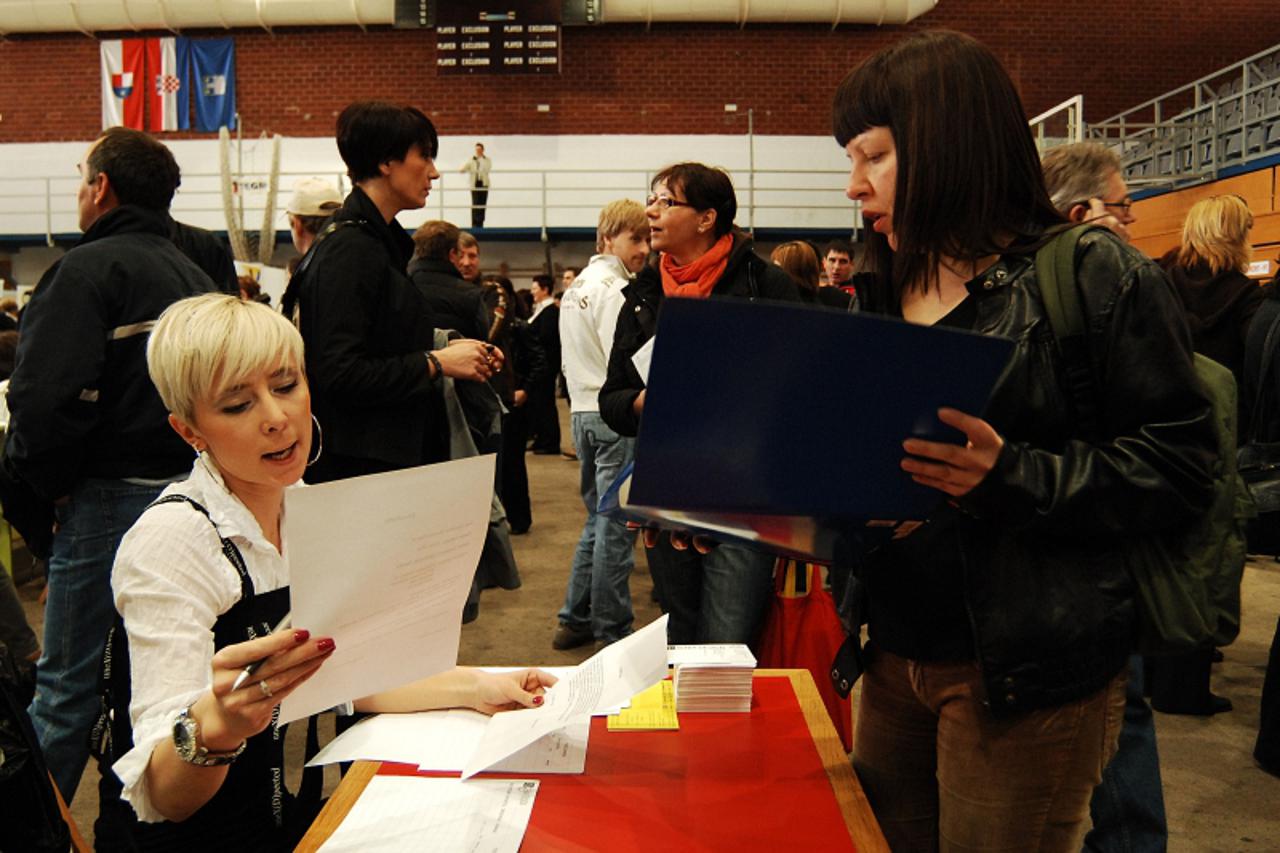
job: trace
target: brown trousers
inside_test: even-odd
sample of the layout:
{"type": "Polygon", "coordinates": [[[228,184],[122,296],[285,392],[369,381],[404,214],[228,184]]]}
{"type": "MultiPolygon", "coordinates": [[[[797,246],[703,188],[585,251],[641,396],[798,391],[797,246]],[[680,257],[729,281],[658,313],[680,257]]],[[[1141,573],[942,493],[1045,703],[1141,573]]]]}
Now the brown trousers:
{"type": "Polygon", "coordinates": [[[1089,800],[1115,750],[1123,716],[1127,672],[1122,672],[1095,695],[1061,706],[997,718],[983,706],[981,681],[977,663],[918,663],[877,650],[864,673],[853,752],[854,767],[893,851],[1078,851],[1089,824],[1089,800]]]}

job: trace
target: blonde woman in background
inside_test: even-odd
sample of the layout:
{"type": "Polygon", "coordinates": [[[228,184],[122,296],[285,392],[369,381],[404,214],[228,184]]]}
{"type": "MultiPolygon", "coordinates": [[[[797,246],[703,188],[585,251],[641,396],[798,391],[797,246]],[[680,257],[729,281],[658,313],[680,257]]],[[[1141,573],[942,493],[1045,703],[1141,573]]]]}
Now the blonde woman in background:
{"type": "MultiPolygon", "coordinates": [[[[1233,194],[1202,199],[1191,207],[1184,222],[1180,249],[1163,257],[1162,262],[1183,303],[1195,350],[1228,367],[1241,385],[1247,331],[1263,297],[1261,287],[1245,275],[1251,256],[1249,237],[1254,218],[1244,200],[1233,194]]],[[[1246,423],[1242,417],[1237,432],[1244,434],[1246,423]]]]}
{"type": "MultiPolygon", "coordinates": [[[[1201,200],[1190,208],[1183,224],[1181,247],[1161,260],[1181,300],[1195,351],[1228,367],[1235,378],[1238,390],[1237,437],[1242,439],[1249,434],[1251,398],[1243,392],[1246,343],[1250,325],[1265,296],[1261,287],[1245,275],[1251,255],[1249,236],[1254,220],[1247,204],[1237,195],[1222,195],[1201,200]]],[[[1232,710],[1230,699],[1211,693],[1211,669],[1215,650],[1207,649],[1147,662],[1147,686],[1151,692],[1151,706],[1164,713],[1206,716],[1232,710]]]]}

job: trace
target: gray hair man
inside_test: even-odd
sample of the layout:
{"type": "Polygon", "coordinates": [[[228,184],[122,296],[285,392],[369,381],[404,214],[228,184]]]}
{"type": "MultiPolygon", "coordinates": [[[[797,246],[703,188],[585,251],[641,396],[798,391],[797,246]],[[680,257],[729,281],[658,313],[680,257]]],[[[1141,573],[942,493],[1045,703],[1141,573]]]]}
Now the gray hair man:
{"type": "Polygon", "coordinates": [[[1047,188],[1054,206],[1071,221],[1076,223],[1091,222],[1107,227],[1127,242],[1131,239],[1127,227],[1138,220],[1132,212],[1132,200],[1122,174],[1120,160],[1113,150],[1099,143],[1081,142],[1056,147],[1043,154],[1042,165],[1047,188]]]}
{"type": "MultiPolygon", "coordinates": [[[[1105,771],[1089,805],[1094,826],[1084,840],[1086,850],[1141,849],[1164,850],[1168,837],[1153,716],[1143,694],[1144,662],[1140,655],[1131,656],[1125,709],[1118,750],[1105,771]]],[[[1109,148],[1095,142],[1068,144],[1051,149],[1042,158],[1042,167],[1051,201],[1066,218],[1075,223],[1091,222],[1108,228],[1127,242],[1130,238],[1127,226],[1137,221],[1130,208],[1132,204],[1117,155],[1109,148]]]]}

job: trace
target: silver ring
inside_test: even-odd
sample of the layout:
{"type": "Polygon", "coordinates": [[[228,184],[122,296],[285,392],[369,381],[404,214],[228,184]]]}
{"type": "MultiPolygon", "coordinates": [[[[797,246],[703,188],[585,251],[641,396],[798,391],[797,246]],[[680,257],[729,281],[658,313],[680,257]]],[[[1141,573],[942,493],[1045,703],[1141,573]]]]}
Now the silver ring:
{"type": "Polygon", "coordinates": [[[265,698],[271,698],[273,694],[268,685],[266,680],[260,680],[258,683],[260,690],[265,698]]]}

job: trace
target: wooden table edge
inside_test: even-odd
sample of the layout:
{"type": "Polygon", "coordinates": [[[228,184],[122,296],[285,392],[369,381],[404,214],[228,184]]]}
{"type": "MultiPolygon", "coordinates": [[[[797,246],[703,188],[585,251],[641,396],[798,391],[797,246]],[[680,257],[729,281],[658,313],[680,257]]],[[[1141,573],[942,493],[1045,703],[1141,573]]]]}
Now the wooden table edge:
{"type": "MultiPolygon", "coordinates": [[[[790,681],[836,798],[852,842],[859,853],[888,853],[889,848],[867,801],[809,671],[802,669],[757,669],[755,675],[762,677],[787,677],[790,681]]],[[[336,830],[380,767],[380,762],[360,761],[353,764],[296,849],[297,853],[310,853],[319,849],[336,830]]]]}
{"type": "Polygon", "coordinates": [[[757,677],[788,677],[795,693],[821,761],[826,772],[851,839],[858,853],[889,853],[889,848],[853,769],[850,761],[809,670],[805,669],[756,669],[757,677]]]}

